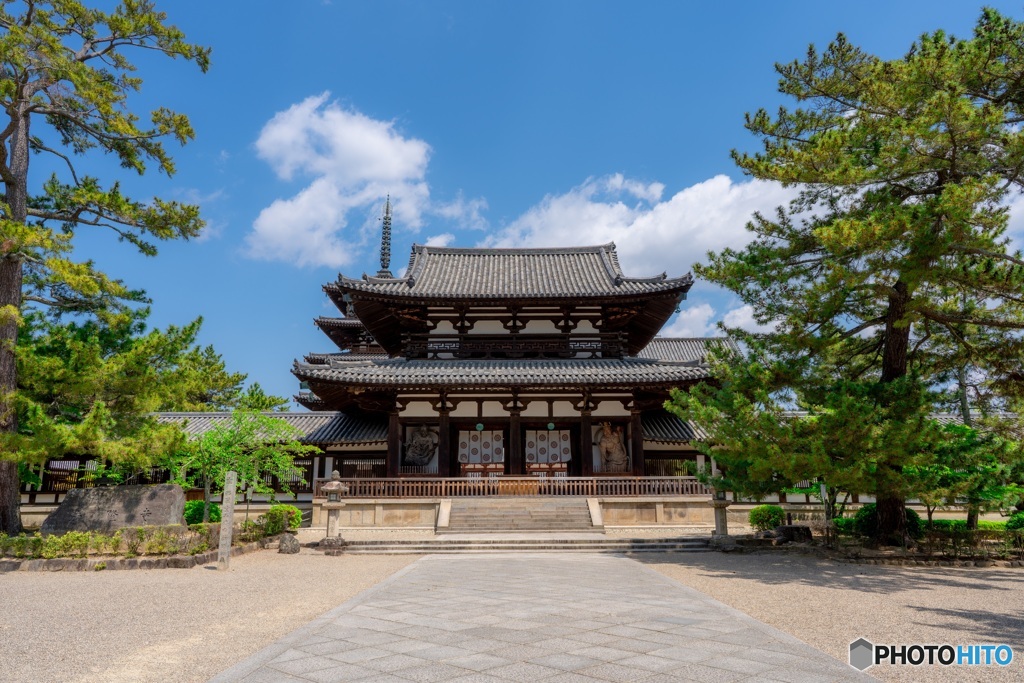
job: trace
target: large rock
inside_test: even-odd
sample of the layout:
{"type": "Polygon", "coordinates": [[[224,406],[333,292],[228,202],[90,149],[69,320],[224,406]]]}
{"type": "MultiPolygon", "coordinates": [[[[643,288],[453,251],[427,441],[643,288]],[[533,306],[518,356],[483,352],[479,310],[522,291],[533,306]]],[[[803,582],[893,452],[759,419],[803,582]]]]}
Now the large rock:
{"type": "Polygon", "coordinates": [[[125,527],[148,526],[185,525],[183,514],[185,495],[181,487],[172,483],[148,486],[122,486],[70,490],[57,510],[50,514],[42,524],[41,531],[44,535],[60,535],[69,531],[92,531],[108,534],[125,527]]]}
{"type": "Polygon", "coordinates": [[[285,533],[280,536],[279,547],[279,553],[290,554],[295,554],[300,552],[300,544],[296,536],[289,533],[285,533]]]}

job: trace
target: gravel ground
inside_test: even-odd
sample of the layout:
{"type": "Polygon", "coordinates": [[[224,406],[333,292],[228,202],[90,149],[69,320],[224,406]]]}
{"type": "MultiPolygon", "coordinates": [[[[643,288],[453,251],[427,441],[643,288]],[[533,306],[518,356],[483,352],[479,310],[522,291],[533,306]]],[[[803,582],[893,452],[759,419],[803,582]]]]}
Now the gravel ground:
{"type": "Polygon", "coordinates": [[[408,565],[416,556],[324,556],[305,549],[298,555],[281,555],[269,550],[233,558],[229,572],[218,572],[209,565],[188,570],[152,570],[54,573],[16,572],[0,574],[0,679],[7,683],[51,683],[56,681],[82,683],[180,683],[205,680],[408,565]]]}
{"type": "MultiPolygon", "coordinates": [[[[268,550],[235,558],[228,573],[209,568],[89,573],[0,573],[0,679],[8,683],[65,681],[79,683],[202,682],[411,563],[417,556],[322,556],[304,548],[299,556],[284,556],[268,550]]],[[[862,636],[875,643],[1007,643],[1015,647],[1015,662],[1009,668],[875,667],[868,672],[886,681],[1024,681],[1024,570],[1008,569],[901,568],[843,564],[807,556],[696,553],[683,555],[637,554],[633,558],[662,573],[846,661],[849,643],[862,636]]]]}
{"type": "Polygon", "coordinates": [[[805,556],[702,553],[675,557],[663,555],[633,556],[639,561],[676,580],[786,632],[846,662],[850,643],[862,636],[877,644],[965,644],[1006,643],[1014,647],[1014,662],[1008,667],[877,666],[866,672],[884,681],[938,682],[943,681],[1024,681],[1024,571],[1017,569],[904,568],[846,564],[805,556]]]}

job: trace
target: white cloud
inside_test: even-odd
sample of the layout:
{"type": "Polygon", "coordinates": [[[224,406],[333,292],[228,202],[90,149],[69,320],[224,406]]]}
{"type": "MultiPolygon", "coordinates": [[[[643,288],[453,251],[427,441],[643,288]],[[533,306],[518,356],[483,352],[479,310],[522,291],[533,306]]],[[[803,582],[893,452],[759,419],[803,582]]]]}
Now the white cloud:
{"type": "Polygon", "coordinates": [[[744,227],[755,211],[770,212],[777,206],[788,203],[797,193],[778,184],[757,180],[735,182],[722,174],[684,189],[662,201],[664,185],[627,179],[620,174],[589,180],[563,194],[546,196],[542,201],[484,242],[488,246],[561,246],[615,242],[626,274],[640,276],[666,272],[673,276],[684,273],[709,250],[717,251],[727,246],[739,249],[751,239],[744,227]]]}
{"type": "Polygon", "coordinates": [[[774,329],[775,325],[760,325],[754,319],[752,306],[744,305],[728,310],[724,316],[719,316],[713,306],[707,303],[686,307],[685,301],[680,311],[658,335],[666,337],[692,337],[723,336],[722,332],[718,325],[719,320],[728,328],[737,328],[752,332],[768,332],[774,329]]]}
{"type": "Polygon", "coordinates": [[[762,325],[755,320],[753,314],[753,307],[750,305],[743,305],[727,312],[723,319],[724,325],[729,328],[739,328],[751,332],[768,332],[772,331],[777,327],[774,324],[762,325]]]}
{"type": "Polygon", "coordinates": [[[453,233],[445,233],[433,236],[427,238],[424,243],[426,246],[445,247],[451,244],[456,239],[453,233]]]}
{"type": "Polygon", "coordinates": [[[269,164],[280,179],[308,183],[290,198],[276,200],[261,211],[245,241],[249,257],[285,261],[299,265],[342,267],[352,262],[363,241],[360,233],[378,225],[376,219],[385,196],[390,193],[396,230],[421,228],[425,214],[437,214],[460,224],[480,224],[480,212],[487,204],[481,200],[465,200],[461,195],[452,203],[432,202],[426,176],[431,149],[425,141],[401,135],[392,121],[380,121],[329,101],[329,92],[308,98],[275,115],[262,130],[255,144],[258,156],[269,164]],[[356,230],[346,230],[354,211],[357,218],[356,230]]]}
{"type": "Polygon", "coordinates": [[[660,336],[669,337],[703,337],[715,334],[715,328],[712,320],[715,314],[713,307],[705,302],[695,306],[683,308],[674,320],[659,333],[660,336]]]}

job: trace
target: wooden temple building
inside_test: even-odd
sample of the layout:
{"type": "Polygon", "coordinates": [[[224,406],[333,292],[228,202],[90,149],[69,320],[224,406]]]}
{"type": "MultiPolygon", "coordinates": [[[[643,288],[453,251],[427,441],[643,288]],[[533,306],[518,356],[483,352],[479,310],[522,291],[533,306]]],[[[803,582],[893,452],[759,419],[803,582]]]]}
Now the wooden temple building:
{"type": "Polygon", "coordinates": [[[614,244],[588,247],[525,249],[495,249],[413,246],[405,274],[393,277],[383,249],[381,272],[356,278],[341,276],[323,288],[341,314],[314,321],[337,348],[331,353],[311,353],[291,369],[304,388],[296,400],[312,411],[333,411],[361,424],[376,424],[386,439],[378,444],[327,445],[318,478],[337,468],[345,479],[386,479],[507,477],[634,478],[678,476],[682,460],[704,460],[690,445],[696,430],[662,409],[672,387],[685,388],[708,377],[707,345],[728,343],[721,339],[660,338],[655,336],[684,301],[693,277],[629,277],[620,268],[614,244]]]}

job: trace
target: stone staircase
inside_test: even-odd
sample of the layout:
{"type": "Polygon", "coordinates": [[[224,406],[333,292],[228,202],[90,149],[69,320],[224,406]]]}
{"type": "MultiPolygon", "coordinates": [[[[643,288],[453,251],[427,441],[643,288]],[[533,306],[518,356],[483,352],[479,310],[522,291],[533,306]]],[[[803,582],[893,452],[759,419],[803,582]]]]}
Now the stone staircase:
{"type": "Polygon", "coordinates": [[[586,498],[497,498],[453,499],[447,528],[438,527],[438,533],[455,534],[461,533],[528,532],[586,532],[603,531],[603,526],[594,526],[586,498]]]}
{"type": "Polygon", "coordinates": [[[332,554],[472,554],[540,552],[564,552],[614,554],[630,555],[636,553],[680,553],[703,552],[708,550],[710,537],[687,537],[652,539],[609,539],[600,534],[586,534],[592,538],[581,538],[581,533],[558,535],[534,534],[534,538],[524,538],[519,534],[492,534],[482,537],[465,535],[461,537],[455,536],[425,540],[400,540],[350,541],[344,549],[332,554]]]}

